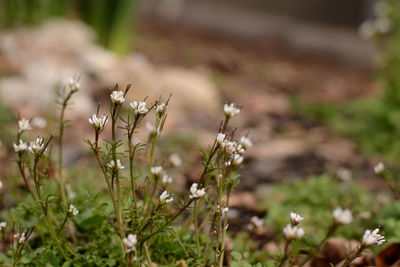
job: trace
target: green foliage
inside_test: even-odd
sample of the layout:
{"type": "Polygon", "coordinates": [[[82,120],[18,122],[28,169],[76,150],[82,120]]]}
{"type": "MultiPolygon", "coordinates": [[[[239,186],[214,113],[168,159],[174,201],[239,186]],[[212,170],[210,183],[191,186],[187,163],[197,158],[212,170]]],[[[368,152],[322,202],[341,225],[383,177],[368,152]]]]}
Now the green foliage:
{"type": "Polygon", "coordinates": [[[375,21],[370,21],[366,22],[370,32],[371,38],[374,38],[377,44],[381,49],[380,62],[380,74],[379,80],[384,89],[383,94],[372,98],[362,99],[337,105],[327,104],[314,104],[310,106],[303,106],[294,100],[294,107],[308,118],[315,119],[324,122],[341,134],[351,138],[357,141],[362,151],[367,154],[378,154],[391,161],[399,160],[400,154],[400,144],[398,136],[400,136],[400,27],[400,2],[396,0],[382,0],[377,8],[375,21]],[[387,32],[381,32],[372,26],[383,21],[391,26],[387,32]]]}

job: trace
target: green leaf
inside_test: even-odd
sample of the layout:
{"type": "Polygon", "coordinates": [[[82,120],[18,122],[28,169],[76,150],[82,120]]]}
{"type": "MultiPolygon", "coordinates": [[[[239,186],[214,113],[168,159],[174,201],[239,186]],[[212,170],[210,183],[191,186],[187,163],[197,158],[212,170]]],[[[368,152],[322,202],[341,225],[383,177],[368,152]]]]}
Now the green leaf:
{"type": "Polygon", "coordinates": [[[231,254],[233,258],[237,261],[239,261],[243,258],[242,257],[240,253],[236,251],[232,251],[231,254]]]}

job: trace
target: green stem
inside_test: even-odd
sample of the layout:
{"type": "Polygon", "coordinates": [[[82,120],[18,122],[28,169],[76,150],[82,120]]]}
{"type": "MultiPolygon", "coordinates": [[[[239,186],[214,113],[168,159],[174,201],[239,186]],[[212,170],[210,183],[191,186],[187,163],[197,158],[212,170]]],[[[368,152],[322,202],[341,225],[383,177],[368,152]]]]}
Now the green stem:
{"type": "Polygon", "coordinates": [[[197,258],[200,258],[201,254],[200,247],[200,241],[199,234],[198,219],[197,217],[198,213],[198,209],[197,200],[195,200],[194,203],[194,213],[193,218],[194,216],[195,233],[196,244],[197,254],[197,258]]]}

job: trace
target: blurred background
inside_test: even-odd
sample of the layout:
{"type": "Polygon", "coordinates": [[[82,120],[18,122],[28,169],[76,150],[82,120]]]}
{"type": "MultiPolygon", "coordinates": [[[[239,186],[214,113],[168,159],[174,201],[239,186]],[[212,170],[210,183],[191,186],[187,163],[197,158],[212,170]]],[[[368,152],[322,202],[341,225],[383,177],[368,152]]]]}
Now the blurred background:
{"type": "MultiPolygon", "coordinates": [[[[296,179],[323,173],[351,170],[353,177],[374,190],[384,184],[371,171],[373,165],[382,158],[394,162],[400,154],[400,144],[397,139],[400,128],[400,104],[399,52],[395,48],[399,41],[399,10],[397,1],[349,0],[324,1],[316,0],[291,1],[241,0],[150,0],[146,1],[124,0],[109,1],[105,0],[0,0],[0,137],[4,144],[11,144],[17,115],[36,119],[38,131],[42,128],[52,129],[55,124],[55,92],[73,76],[80,76],[81,89],[66,116],[72,120],[72,130],[67,131],[65,164],[70,167],[86,160],[87,148],[82,139],[92,137],[87,118],[95,111],[98,102],[107,103],[111,89],[117,82],[122,88],[128,83],[134,84],[128,100],[165,98],[172,94],[164,144],[165,153],[179,152],[191,164],[199,165],[198,150],[187,151],[187,147],[205,146],[213,139],[223,116],[222,104],[233,101],[244,107],[240,116],[233,122],[233,126],[241,125],[242,133],[248,132],[256,146],[250,151],[243,170],[237,198],[233,197],[232,204],[254,206],[258,196],[263,197],[271,182],[296,179]]],[[[182,173],[185,179],[195,179],[195,170],[191,168],[182,173]]],[[[11,147],[2,146],[3,156],[11,147]]]]}

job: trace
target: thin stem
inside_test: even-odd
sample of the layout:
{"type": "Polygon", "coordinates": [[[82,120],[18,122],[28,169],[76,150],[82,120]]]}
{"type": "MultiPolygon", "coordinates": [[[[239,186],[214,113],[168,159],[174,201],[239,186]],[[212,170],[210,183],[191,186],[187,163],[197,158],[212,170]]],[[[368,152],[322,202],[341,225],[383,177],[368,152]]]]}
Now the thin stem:
{"type": "Polygon", "coordinates": [[[152,267],[152,263],[148,248],[147,244],[145,243],[144,242],[143,248],[144,246],[145,256],[150,267],[151,265],[152,267]]]}
{"type": "Polygon", "coordinates": [[[194,202],[194,211],[193,218],[194,216],[195,233],[196,246],[197,252],[197,258],[200,258],[201,254],[200,247],[200,240],[199,235],[198,218],[197,219],[198,212],[198,202],[196,199],[194,202]]]}
{"type": "MultiPolygon", "coordinates": [[[[222,267],[223,267],[223,263],[225,248],[226,231],[227,229],[227,221],[228,217],[226,213],[224,217],[223,227],[222,232],[223,230],[222,236],[221,253],[220,252],[219,266],[222,267]]],[[[230,189],[227,194],[227,201],[226,206],[229,207],[230,189]]]]}
{"type": "Polygon", "coordinates": [[[289,240],[285,239],[284,252],[283,256],[282,257],[278,266],[279,267],[285,266],[284,265],[285,263],[288,258],[288,251],[291,240],[289,240]]]}
{"type": "Polygon", "coordinates": [[[364,246],[360,246],[356,252],[348,257],[345,261],[341,266],[344,267],[348,267],[351,263],[353,261],[357,258],[361,256],[362,253],[365,248],[364,246]]]}

